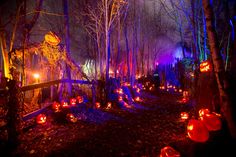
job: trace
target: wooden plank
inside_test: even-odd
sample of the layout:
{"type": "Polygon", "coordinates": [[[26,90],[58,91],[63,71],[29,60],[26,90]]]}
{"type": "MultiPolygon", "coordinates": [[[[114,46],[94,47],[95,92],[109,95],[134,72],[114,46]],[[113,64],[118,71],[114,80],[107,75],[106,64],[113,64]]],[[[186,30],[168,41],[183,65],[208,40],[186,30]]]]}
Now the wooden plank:
{"type": "Polygon", "coordinates": [[[34,84],[26,86],[21,87],[22,92],[23,91],[32,90],[34,89],[48,87],[56,84],[63,83],[68,83],[70,82],[76,84],[91,84],[91,82],[90,81],[78,80],[71,80],[71,81],[67,79],[63,79],[61,80],[56,80],[42,83],[34,84]]]}
{"type": "Polygon", "coordinates": [[[33,118],[34,117],[35,117],[46,110],[48,107],[52,105],[52,103],[46,103],[45,106],[40,109],[37,110],[23,116],[22,119],[24,121],[26,121],[33,118]]]}

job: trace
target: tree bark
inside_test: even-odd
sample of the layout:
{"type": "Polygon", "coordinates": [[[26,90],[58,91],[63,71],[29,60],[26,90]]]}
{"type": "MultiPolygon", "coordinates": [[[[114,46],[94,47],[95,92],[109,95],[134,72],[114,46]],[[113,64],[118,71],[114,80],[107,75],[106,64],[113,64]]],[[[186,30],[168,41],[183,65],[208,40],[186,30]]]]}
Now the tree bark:
{"type": "Polygon", "coordinates": [[[207,32],[209,41],[209,45],[212,57],[214,69],[214,71],[216,78],[220,95],[221,101],[221,110],[227,122],[228,128],[232,137],[232,138],[236,139],[236,129],[235,120],[233,117],[232,98],[230,98],[229,87],[229,82],[227,79],[226,74],[224,68],[223,60],[220,53],[219,46],[217,38],[216,30],[213,24],[214,21],[213,10],[209,0],[203,0],[203,6],[206,18],[206,20],[207,32]]]}

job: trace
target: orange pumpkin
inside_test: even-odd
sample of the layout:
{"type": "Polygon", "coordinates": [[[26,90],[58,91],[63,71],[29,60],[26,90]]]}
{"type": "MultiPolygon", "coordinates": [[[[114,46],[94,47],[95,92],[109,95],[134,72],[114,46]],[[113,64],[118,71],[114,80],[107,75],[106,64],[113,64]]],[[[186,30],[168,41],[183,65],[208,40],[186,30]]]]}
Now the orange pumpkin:
{"type": "Polygon", "coordinates": [[[180,157],[180,153],[171,147],[169,146],[167,146],[163,148],[162,147],[160,157],[180,157]]]}
{"type": "Polygon", "coordinates": [[[78,103],[83,103],[84,99],[83,100],[83,96],[77,96],[77,99],[78,103]]]}
{"type": "Polygon", "coordinates": [[[210,114],[208,113],[199,118],[201,119],[201,120],[205,125],[209,131],[217,131],[221,129],[222,125],[222,123],[219,117],[214,114],[210,114]]]}
{"type": "Polygon", "coordinates": [[[101,106],[99,102],[96,102],[95,105],[95,106],[98,110],[101,106]]]}
{"type": "Polygon", "coordinates": [[[200,63],[200,72],[207,72],[211,70],[210,62],[208,61],[202,61],[204,62],[200,63]]]}
{"type": "Polygon", "coordinates": [[[52,109],[56,112],[59,112],[60,110],[60,104],[58,102],[54,101],[52,105],[52,109]]]}
{"type": "Polygon", "coordinates": [[[187,120],[189,118],[189,114],[186,112],[181,112],[180,116],[181,118],[181,120],[187,120]]]}
{"type": "Polygon", "coordinates": [[[205,108],[201,109],[199,111],[199,117],[201,117],[205,115],[206,114],[210,113],[209,109],[205,108]]]}
{"type": "Polygon", "coordinates": [[[68,108],[69,106],[68,102],[64,100],[62,100],[61,103],[62,108],[68,108]]]}
{"type": "Polygon", "coordinates": [[[51,45],[56,46],[60,43],[61,39],[54,33],[50,31],[51,32],[48,32],[45,36],[45,41],[51,45]]]}
{"type": "Polygon", "coordinates": [[[209,134],[208,130],[202,121],[194,119],[190,119],[187,126],[187,131],[188,137],[192,140],[196,142],[206,142],[209,138],[209,134]]]}
{"type": "Polygon", "coordinates": [[[66,117],[68,121],[73,122],[73,123],[77,122],[77,118],[71,113],[68,113],[66,117]]]}
{"type": "Polygon", "coordinates": [[[76,101],[78,101],[74,98],[71,98],[70,100],[70,104],[71,106],[75,106],[76,105],[76,101]]]}
{"type": "Polygon", "coordinates": [[[46,115],[44,114],[39,114],[36,118],[37,125],[38,124],[42,124],[46,123],[46,115]]]}

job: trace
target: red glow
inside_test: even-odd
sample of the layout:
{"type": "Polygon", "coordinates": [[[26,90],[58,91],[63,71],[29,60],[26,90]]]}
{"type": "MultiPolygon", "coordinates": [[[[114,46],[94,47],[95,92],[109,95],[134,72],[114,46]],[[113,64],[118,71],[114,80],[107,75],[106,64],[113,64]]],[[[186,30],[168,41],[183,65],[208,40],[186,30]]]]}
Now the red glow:
{"type": "Polygon", "coordinates": [[[118,99],[118,101],[123,101],[123,100],[122,96],[119,96],[118,99]]]}
{"type": "Polygon", "coordinates": [[[39,114],[36,118],[37,125],[38,124],[42,124],[46,123],[46,115],[44,114],[39,114]]]}
{"type": "Polygon", "coordinates": [[[140,97],[135,97],[135,101],[137,102],[141,101],[140,97]]]}
{"type": "Polygon", "coordinates": [[[111,109],[112,104],[113,103],[109,102],[108,101],[106,109],[111,109]]]}

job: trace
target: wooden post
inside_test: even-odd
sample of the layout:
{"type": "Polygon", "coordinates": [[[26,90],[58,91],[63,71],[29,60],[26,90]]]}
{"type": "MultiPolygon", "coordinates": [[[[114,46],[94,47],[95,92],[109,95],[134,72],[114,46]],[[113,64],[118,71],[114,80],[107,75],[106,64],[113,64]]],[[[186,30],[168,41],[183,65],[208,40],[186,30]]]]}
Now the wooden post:
{"type": "Polygon", "coordinates": [[[8,143],[10,147],[15,148],[17,145],[18,141],[17,130],[17,126],[19,119],[18,114],[19,108],[18,91],[19,87],[17,85],[17,81],[15,80],[9,80],[7,83],[7,85],[8,89],[9,89],[7,93],[8,95],[7,108],[8,106],[7,119],[7,125],[8,139],[8,143]]]}

